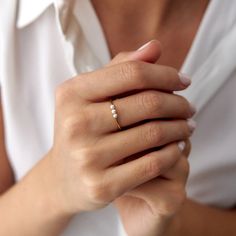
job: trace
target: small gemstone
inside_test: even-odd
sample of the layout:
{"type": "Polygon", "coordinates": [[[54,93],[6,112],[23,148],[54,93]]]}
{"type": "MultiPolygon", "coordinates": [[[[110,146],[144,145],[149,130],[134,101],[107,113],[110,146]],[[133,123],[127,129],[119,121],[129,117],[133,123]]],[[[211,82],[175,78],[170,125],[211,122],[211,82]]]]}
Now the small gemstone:
{"type": "Polygon", "coordinates": [[[116,118],[119,116],[117,114],[113,114],[113,117],[116,118]]]}
{"type": "Polygon", "coordinates": [[[113,114],[116,114],[116,110],[114,108],[112,111],[113,114]]]}
{"type": "Polygon", "coordinates": [[[110,108],[113,109],[116,107],[112,104],[111,106],[110,104],[110,108]]]}

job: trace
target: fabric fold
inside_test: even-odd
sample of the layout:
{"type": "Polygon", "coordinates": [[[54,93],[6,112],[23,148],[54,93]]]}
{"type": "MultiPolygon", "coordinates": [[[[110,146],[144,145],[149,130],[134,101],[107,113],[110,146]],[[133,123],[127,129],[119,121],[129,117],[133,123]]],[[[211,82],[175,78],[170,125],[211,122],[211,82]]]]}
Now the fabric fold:
{"type": "Polygon", "coordinates": [[[207,59],[198,69],[194,75],[193,74],[192,85],[186,90],[181,92],[181,94],[189,99],[189,101],[195,104],[199,113],[202,110],[208,102],[217,92],[223,84],[227,82],[228,79],[232,79],[231,74],[235,72],[236,64],[236,59],[235,61],[236,53],[236,25],[225,37],[224,36],[217,46],[212,52],[207,59]],[[235,51],[232,51],[232,48],[235,48],[235,51]]]}

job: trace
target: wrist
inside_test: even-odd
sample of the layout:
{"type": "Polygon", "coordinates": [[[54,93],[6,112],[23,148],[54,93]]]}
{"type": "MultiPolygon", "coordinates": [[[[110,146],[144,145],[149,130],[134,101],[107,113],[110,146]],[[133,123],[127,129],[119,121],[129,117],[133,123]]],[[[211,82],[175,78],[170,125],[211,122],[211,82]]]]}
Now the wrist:
{"type": "Polygon", "coordinates": [[[67,210],[64,204],[63,197],[60,190],[59,185],[54,172],[52,168],[50,168],[52,164],[51,162],[50,153],[48,153],[24,178],[22,182],[24,182],[25,187],[28,191],[28,200],[33,202],[35,208],[39,217],[44,217],[45,220],[50,222],[55,221],[66,222],[70,220],[73,216],[73,214],[67,210]]]}
{"type": "Polygon", "coordinates": [[[59,235],[64,229],[73,215],[68,213],[62,205],[55,189],[52,185],[52,181],[50,168],[48,164],[49,159],[45,157],[23,178],[19,181],[10,189],[6,193],[1,196],[0,209],[3,223],[0,229],[0,235],[22,235],[26,236],[31,235],[39,236],[43,235],[46,236],[59,235]]]}

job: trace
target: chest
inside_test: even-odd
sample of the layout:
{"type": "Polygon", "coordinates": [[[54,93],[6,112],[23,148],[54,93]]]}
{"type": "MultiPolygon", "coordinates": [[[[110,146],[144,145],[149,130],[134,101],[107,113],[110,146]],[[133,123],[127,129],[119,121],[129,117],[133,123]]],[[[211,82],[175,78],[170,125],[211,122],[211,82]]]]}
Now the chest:
{"type": "MultiPolygon", "coordinates": [[[[190,27],[184,29],[178,30],[174,28],[164,29],[164,30],[153,35],[149,37],[144,40],[141,38],[132,38],[132,35],[123,35],[121,40],[119,41],[115,38],[114,34],[107,34],[107,39],[111,57],[113,57],[118,53],[122,51],[130,51],[135,50],[140,47],[143,43],[148,41],[152,39],[156,39],[160,41],[162,45],[162,54],[157,64],[167,65],[175,68],[179,71],[190,49],[195,36],[197,31],[198,25],[195,24],[190,27]]],[[[123,34],[121,32],[117,34],[123,34]]]]}
{"type": "Polygon", "coordinates": [[[197,12],[189,16],[186,16],[182,18],[175,15],[162,24],[157,27],[150,30],[150,28],[147,30],[149,26],[142,23],[142,26],[139,25],[140,22],[138,22],[134,25],[130,24],[128,19],[126,24],[121,24],[117,23],[117,25],[111,20],[107,20],[104,12],[99,12],[99,8],[97,9],[97,13],[100,19],[100,22],[104,32],[108,48],[112,58],[120,52],[125,51],[130,51],[135,50],[145,43],[152,39],[156,39],[160,41],[162,45],[162,54],[157,64],[161,64],[171,66],[179,70],[183,64],[193,42],[199,28],[201,22],[203,18],[207,5],[205,5],[198,9],[197,12]]]}

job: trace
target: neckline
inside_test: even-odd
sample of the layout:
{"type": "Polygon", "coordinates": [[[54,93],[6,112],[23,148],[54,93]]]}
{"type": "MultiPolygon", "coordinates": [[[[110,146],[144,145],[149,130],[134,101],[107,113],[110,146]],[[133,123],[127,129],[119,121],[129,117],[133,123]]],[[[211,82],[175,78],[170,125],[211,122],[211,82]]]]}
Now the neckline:
{"type": "Polygon", "coordinates": [[[196,33],[193,40],[190,48],[184,60],[180,69],[180,72],[192,76],[193,74],[193,69],[189,67],[192,65],[192,60],[193,62],[195,55],[196,57],[195,53],[198,49],[199,44],[200,44],[203,32],[205,30],[205,26],[208,20],[209,20],[209,16],[212,8],[213,3],[217,2],[215,1],[210,0],[206,9],[199,25],[196,33]]]}
{"type": "MultiPolygon", "coordinates": [[[[81,25],[89,42],[98,58],[100,58],[102,65],[106,64],[112,59],[109,50],[106,38],[103,29],[93,5],[90,0],[79,0],[80,4],[80,9],[81,21],[81,25]],[[96,35],[96,41],[100,43],[96,44],[93,37],[88,37],[92,35],[96,35]],[[92,27],[88,27],[88,22],[92,27]]],[[[212,8],[213,3],[217,0],[212,1],[210,0],[202,18],[197,31],[195,35],[189,50],[184,60],[180,69],[182,73],[192,74],[192,70],[189,70],[189,66],[194,57],[195,52],[201,40],[201,36],[207,21],[209,17],[209,13],[212,8]]]]}

